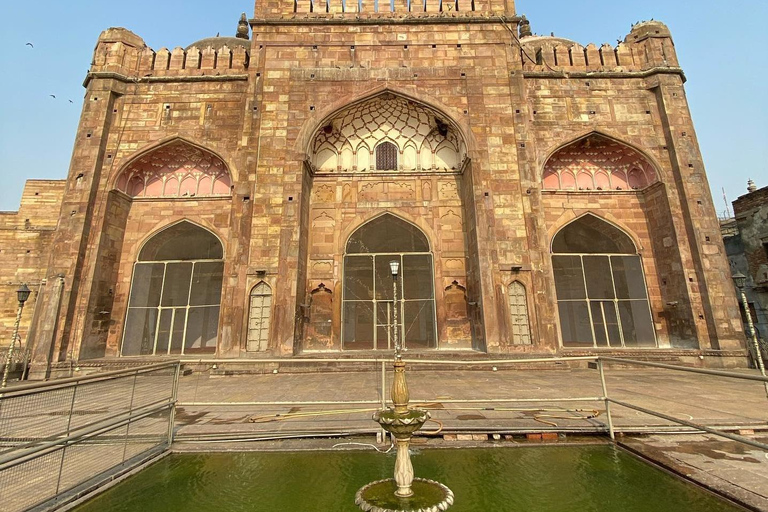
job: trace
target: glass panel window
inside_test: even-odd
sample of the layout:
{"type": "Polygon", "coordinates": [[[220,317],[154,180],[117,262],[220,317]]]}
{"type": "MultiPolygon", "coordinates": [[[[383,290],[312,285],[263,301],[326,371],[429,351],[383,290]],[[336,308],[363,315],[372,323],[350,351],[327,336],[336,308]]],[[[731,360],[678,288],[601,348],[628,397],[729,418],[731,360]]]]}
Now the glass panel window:
{"type": "Polygon", "coordinates": [[[405,347],[414,349],[419,348],[434,348],[436,339],[435,333],[434,312],[434,302],[430,300],[418,300],[414,301],[406,301],[403,307],[403,321],[401,331],[404,330],[404,335],[405,347]]]}
{"type": "Polygon", "coordinates": [[[344,296],[346,300],[369,300],[373,298],[373,258],[370,256],[345,256],[344,279],[344,296]]]}
{"type": "Polygon", "coordinates": [[[586,298],[583,270],[580,256],[559,256],[552,256],[554,271],[557,296],[559,300],[574,299],[581,299],[586,298]]]}
{"type": "Polygon", "coordinates": [[[223,262],[197,262],[194,267],[190,297],[189,302],[191,306],[198,306],[219,304],[223,278],[223,262]]]}
{"type": "Polygon", "coordinates": [[[590,325],[590,321],[588,305],[587,301],[569,301],[565,302],[559,302],[558,306],[560,319],[563,343],[567,346],[593,346],[592,330],[590,325]]]}
{"type": "Polygon", "coordinates": [[[435,316],[433,263],[427,239],[418,228],[390,214],[385,214],[365,224],[352,235],[347,244],[347,254],[344,259],[344,271],[342,319],[342,347],[348,350],[392,349],[395,335],[394,317],[397,316],[397,336],[407,348],[435,348],[437,343],[435,316]],[[393,277],[390,264],[393,260],[399,263],[397,278],[397,296],[395,301],[393,277]]]}
{"type": "Polygon", "coordinates": [[[374,348],[374,318],[373,303],[369,301],[360,302],[354,301],[344,303],[344,311],[343,332],[344,348],[348,350],[370,350],[374,348]]]}
{"type": "Polygon", "coordinates": [[[627,251],[634,251],[634,244],[629,237],[618,229],[592,215],[586,215],[567,226],[556,235],[552,248],[556,254],[552,257],[563,344],[567,347],[656,347],[655,329],[651,315],[641,258],[636,254],[621,254],[627,251]]]}
{"type": "Polygon", "coordinates": [[[158,355],[194,353],[215,353],[223,277],[223,249],[217,237],[205,230],[188,222],[181,222],[157,234],[146,243],[134,268],[128,311],[126,317],[121,353],[125,356],[136,355],[158,355]]]}
{"type": "Polygon", "coordinates": [[[187,305],[189,300],[190,287],[193,264],[185,262],[186,263],[170,263],[166,265],[166,273],[164,282],[161,306],[178,306],[187,305]]]}
{"type": "Polygon", "coordinates": [[[211,354],[215,352],[217,336],[219,312],[219,306],[209,306],[205,307],[197,307],[189,309],[187,324],[187,331],[184,352],[186,354],[211,354]]]}
{"type": "Polygon", "coordinates": [[[161,263],[137,263],[134,268],[134,285],[131,291],[130,306],[135,307],[156,307],[159,305],[165,266],[161,263]]]}
{"type": "Polygon", "coordinates": [[[612,299],[615,297],[609,260],[608,256],[583,256],[584,276],[586,282],[588,295],[590,299],[612,299]]]}
{"type": "Polygon", "coordinates": [[[611,256],[611,263],[617,296],[620,299],[647,299],[647,293],[643,277],[644,275],[641,262],[639,256],[611,256]]]}
{"type": "Polygon", "coordinates": [[[432,274],[432,258],[431,254],[421,254],[417,255],[403,255],[403,289],[404,296],[410,299],[432,299],[434,296],[434,292],[432,274]]]}
{"type": "Polygon", "coordinates": [[[152,354],[157,329],[158,309],[135,308],[129,310],[126,321],[126,328],[123,339],[123,355],[130,356],[134,356],[152,354]]]}

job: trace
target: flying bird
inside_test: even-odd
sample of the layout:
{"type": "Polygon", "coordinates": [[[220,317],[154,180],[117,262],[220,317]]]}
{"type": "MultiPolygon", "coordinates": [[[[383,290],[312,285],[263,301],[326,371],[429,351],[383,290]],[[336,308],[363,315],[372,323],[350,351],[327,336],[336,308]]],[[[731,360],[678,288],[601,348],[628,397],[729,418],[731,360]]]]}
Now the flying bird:
{"type": "Polygon", "coordinates": [[[69,103],[73,103],[73,100],[70,99],[69,101],[68,99],[69,103]]]}
{"type": "Polygon", "coordinates": [[[27,42],[26,45],[31,47],[34,48],[34,46],[31,42],[27,42]]]}
{"type": "Polygon", "coordinates": [[[56,96],[52,94],[49,95],[49,96],[55,99],[56,99],[56,96]]]}

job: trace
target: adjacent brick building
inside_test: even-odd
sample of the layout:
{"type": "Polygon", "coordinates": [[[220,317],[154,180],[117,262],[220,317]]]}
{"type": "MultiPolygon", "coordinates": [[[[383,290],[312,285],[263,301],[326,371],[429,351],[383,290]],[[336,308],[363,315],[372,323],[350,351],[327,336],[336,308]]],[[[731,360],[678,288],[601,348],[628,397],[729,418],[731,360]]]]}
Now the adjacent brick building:
{"type": "Polygon", "coordinates": [[[451,358],[473,353],[501,355],[578,354],[611,351],[730,365],[744,363],[744,339],[737,304],[671,35],[662,22],[640,22],[616,48],[532,35],[528,21],[516,15],[512,0],[401,1],[390,4],[259,0],[252,20],[242,18],[235,37],[209,38],[181,48],[153,50],[128,29],[110,28],[100,35],[86,82],[85,102],[58,219],[47,216],[45,238],[28,280],[45,280],[36,299],[32,343],[36,365],[75,359],[215,355],[234,358],[351,353],[390,349],[397,337],[412,351],[451,358]],[[389,264],[394,259],[400,266],[396,302],[389,264]]]}
{"type": "MultiPolygon", "coordinates": [[[[759,338],[764,344],[768,343],[768,186],[758,189],[750,180],[748,192],[733,202],[734,218],[724,223],[729,229],[724,229],[723,233],[726,250],[733,272],[739,272],[747,277],[744,291],[747,298],[751,316],[759,338]]],[[[741,315],[746,319],[743,306],[741,315]]]]}

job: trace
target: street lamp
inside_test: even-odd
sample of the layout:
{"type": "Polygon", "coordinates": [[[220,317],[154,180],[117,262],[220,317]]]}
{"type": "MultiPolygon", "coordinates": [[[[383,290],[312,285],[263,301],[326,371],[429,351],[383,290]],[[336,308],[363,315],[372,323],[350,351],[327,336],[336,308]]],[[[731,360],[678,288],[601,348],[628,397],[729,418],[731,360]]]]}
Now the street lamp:
{"type": "MultiPolygon", "coordinates": [[[[757,365],[760,370],[762,377],[766,376],[765,368],[756,333],[744,289],[746,282],[746,276],[740,272],[737,271],[737,273],[733,274],[732,278],[739,291],[747,320],[748,332],[755,354],[755,360],[757,365]]],[[[766,393],[768,396],[768,382],[764,382],[766,393]]]]}
{"type": "Polygon", "coordinates": [[[24,305],[31,293],[31,291],[26,284],[22,284],[20,288],[17,291],[17,299],[19,304],[15,323],[13,335],[6,358],[6,362],[1,383],[0,384],[0,388],[5,388],[7,384],[7,379],[12,361],[13,354],[16,340],[18,337],[19,326],[24,305]]]}
{"type": "Polygon", "coordinates": [[[393,338],[395,350],[395,356],[397,360],[401,359],[401,347],[398,335],[398,327],[397,312],[398,308],[397,303],[397,279],[400,263],[398,260],[391,260],[389,263],[393,279],[393,314],[394,328],[393,338]]]}

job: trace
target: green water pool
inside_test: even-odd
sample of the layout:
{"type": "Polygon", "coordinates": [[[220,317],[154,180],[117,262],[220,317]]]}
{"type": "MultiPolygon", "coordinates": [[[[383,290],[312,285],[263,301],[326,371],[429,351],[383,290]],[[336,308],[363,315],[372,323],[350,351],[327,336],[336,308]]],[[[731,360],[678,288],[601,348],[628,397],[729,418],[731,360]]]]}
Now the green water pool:
{"type": "MultiPolygon", "coordinates": [[[[436,449],[415,451],[412,459],[417,476],[437,480],[449,486],[455,492],[455,504],[449,512],[581,512],[600,511],[697,512],[742,510],[690,484],[676,478],[610,445],[503,447],[487,449],[436,449]]],[[[355,511],[354,498],[356,491],[367,482],[391,477],[395,455],[361,451],[335,452],[258,452],[183,454],[170,455],[76,509],[77,512],[149,512],[198,511],[255,512],[259,511],[336,512],[355,511]]]]}

